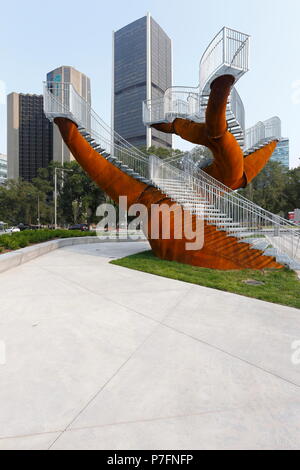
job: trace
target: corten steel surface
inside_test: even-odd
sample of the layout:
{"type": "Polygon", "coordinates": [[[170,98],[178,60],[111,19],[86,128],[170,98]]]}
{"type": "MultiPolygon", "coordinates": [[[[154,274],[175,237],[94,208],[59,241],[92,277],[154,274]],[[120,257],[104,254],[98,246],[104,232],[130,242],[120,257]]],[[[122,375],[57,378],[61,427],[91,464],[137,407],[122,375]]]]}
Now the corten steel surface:
{"type": "MultiPolygon", "coordinates": [[[[282,268],[279,264],[275,262],[274,258],[263,256],[262,251],[251,249],[247,243],[239,243],[235,237],[228,237],[226,232],[218,231],[216,227],[204,223],[204,248],[197,251],[186,251],[186,243],[192,242],[184,238],[180,240],[174,239],[174,214],[171,212],[171,238],[167,240],[160,239],[154,240],[149,237],[150,244],[156,256],[163,259],[204,267],[224,270],[231,269],[243,269],[282,268]]],[[[135,203],[143,204],[148,208],[149,226],[149,233],[151,233],[151,216],[152,204],[172,206],[174,203],[159,190],[138,181],[126,174],[109,162],[89,145],[79,132],[76,125],[70,120],[63,118],[56,118],[55,122],[58,126],[65,142],[78,162],[89,175],[114,201],[118,202],[120,196],[127,196],[129,206],[135,203]]],[[[193,215],[192,222],[194,229],[196,225],[196,219],[193,215]]]]}
{"type": "Polygon", "coordinates": [[[167,124],[154,124],[153,127],[163,132],[176,134],[190,142],[208,147],[212,152],[214,156],[214,162],[208,167],[204,171],[228,187],[234,190],[245,187],[248,184],[258,175],[265,166],[271,157],[277,145],[278,141],[274,141],[245,158],[241,148],[235,138],[228,130],[226,119],[226,104],[231,91],[231,88],[234,83],[234,78],[230,75],[225,75],[218,78],[213,82],[206,113],[206,123],[198,123],[184,119],[176,119],[173,123],[167,124]]]}

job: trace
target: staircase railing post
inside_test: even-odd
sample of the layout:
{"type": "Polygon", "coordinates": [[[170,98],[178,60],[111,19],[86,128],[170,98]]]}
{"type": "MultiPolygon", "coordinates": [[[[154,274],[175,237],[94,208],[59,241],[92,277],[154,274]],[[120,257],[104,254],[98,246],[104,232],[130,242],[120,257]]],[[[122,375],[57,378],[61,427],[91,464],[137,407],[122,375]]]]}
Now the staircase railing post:
{"type": "Polygon", "coordinates": [[[226,39],[227,33],[227,29],[225,26],[223,29],[223,63],[226,63],[227,55],[227,43],[226,39]]]}

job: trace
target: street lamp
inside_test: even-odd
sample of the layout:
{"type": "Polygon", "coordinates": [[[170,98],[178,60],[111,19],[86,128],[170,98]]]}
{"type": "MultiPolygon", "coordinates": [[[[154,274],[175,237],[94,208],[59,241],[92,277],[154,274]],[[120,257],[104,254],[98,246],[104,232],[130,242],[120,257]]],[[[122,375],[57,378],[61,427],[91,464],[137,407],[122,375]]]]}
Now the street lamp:
{"type": "Polygon", "coordinates": [[[38,205],[37,210],[37,217],[38,227],[40,230],[40,197],[38,192],[37,201],[38,205]]]}
{"type": "Polygon", "coordinates": [[[61,168],[55,167],[55,182],[54,187],[55,185],[54,192],[54,216],[55,220],[54,225],[55,225],[55,229],[57,229],[57,171],[66,172],[74,172],[73,170],[61,168]]]}

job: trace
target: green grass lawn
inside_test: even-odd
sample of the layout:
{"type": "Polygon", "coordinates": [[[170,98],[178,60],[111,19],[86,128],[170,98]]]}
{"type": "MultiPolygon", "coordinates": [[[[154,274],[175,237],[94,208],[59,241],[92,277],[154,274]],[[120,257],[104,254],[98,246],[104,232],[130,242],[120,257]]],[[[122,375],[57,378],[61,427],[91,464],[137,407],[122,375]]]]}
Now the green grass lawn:
{"type": "Polygon", "coordinates": [[[268,270],[258,271],[254,270],[232,271],[221,271],[210,269],[195,267],[175,262],[171,262],[157,259],[151,251],[147,251],[121,259],[111,261],[112,264],[160,276],[233,293],[291,307],[300,308],[300,283],[295,272],[287,269],[279,270],[268,270]],[[254,286],[243,283],[250,280],[258,281],[263,283],[263,285],[254,286]]]}

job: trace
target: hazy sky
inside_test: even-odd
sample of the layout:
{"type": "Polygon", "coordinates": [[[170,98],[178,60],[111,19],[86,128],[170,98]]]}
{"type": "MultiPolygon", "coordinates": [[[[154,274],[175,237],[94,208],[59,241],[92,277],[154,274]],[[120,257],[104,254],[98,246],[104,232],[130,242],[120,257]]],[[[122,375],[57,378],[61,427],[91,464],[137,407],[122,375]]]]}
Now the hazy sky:
{"type": "MultiPolygon", "coordinates": [[[[62,0],[58,2],[44,2],[40,0],[8,1],[1,0],[0,17],[0,153],[6,153],[6,110],[4,94],[13,91],[27,93],[42,93],[42,83],[47,72],[61,65],[71,65],[90,76],[92,83],[92,93],[93,107],[106,121],[110,123],[111,87],[111,54],[112,32],[150,12],[173,40],[174,85],[193,86],[198,85],[198,70],[200,57],[213,36],[225,25],[251,35],[251,49],[250,72],[241,79],[237,86],[245,105],[247,127],[277,114],[282,120],[284,135],[289,137],[291,142],[291,166],[299,165],[300,151],[299,117],[300,111],[300,61],[299,56],[300,34],[300,0],[233,0],[229,1],[219,0],[204,1],[198,0],[142,0],[78,1],[62,0]]],[[[182,149],[190,148],[179,139],[176,143],[182,149]]]]}

